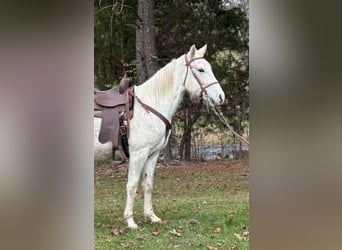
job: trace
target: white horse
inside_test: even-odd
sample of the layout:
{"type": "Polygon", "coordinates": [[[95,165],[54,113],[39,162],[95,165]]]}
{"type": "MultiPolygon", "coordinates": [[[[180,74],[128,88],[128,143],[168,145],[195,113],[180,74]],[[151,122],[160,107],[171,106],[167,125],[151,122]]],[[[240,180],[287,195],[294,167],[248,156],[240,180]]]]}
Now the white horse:
{"type": "MultiPolygon", "coordinates": [[[[167,128],[167,122],[171,123],[172,118],[183,98],[184,91],[189,91],[191,98],[202,97],[209,106],[222,105],[225,99],[225,95],[222,89],[212,71],[211,66],[203,57],[206,51],[206,45],[199,50],[193,45],[187,54],[181,56],[177,59],[174,59],[164,67],[154,74],[151,78],[141,85],[134,87],[135,96],[136,100],[134,104],[134,115],[130,122],[129,148],[130,154],[129,162],[128,179],[126,187],[127,193],[126,208],[125,206],[124,217],[129,228],[134,229],[138,227],[133,218],[133,207],[134,199],[140,179],[144,193],[144,216],[152,222],[157,223],[162,221],[155,214],[152,207],[152,191],[155,166],[160,152],[166,145],[170,136],[171,130],[167,128]],[[154,109],[162,115],[166,121],[164,121],[144,105],[145,104],[154,109]]],[[[101,158],[100,155],[110,158],[111,154],[111,143],[99,144],[98,139],[99,131],[101,122],[101,118],[94,118],[95,160],[101,158]]]]}

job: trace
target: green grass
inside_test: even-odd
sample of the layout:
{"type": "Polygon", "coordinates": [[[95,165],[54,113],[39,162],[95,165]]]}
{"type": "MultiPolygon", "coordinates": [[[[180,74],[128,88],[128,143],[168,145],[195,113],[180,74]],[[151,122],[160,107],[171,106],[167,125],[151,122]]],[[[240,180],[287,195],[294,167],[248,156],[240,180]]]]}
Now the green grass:
{"type": "Polygon", "coordinates": [[[180,166],[158,168],[155,175],[155,182],[153,195],[154,209],[155,213],[163,220],[163,224],[151,224],[145,221],[143,214],[143,199],[140,188],[136,198],[134,210],[134,218],[139,226],[139,230],[127,230],[123,215],[125,201],[125,191],[126,177],[114,177],[108,173],[110,166],[97,166],[97,173],[95,179],[95,249],[211,249],[249,249],[248,237],[243,237],[244,232],[249,232],[248,175],[248,170],[246,163],[236,162],[223,162],[209,162],[185,163],[180,166]]]}

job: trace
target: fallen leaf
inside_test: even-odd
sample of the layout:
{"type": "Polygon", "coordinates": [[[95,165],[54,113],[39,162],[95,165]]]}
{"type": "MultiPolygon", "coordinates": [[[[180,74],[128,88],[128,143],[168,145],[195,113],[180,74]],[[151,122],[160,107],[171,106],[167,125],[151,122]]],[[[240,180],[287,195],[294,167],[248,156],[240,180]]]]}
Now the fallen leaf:
{"type": "Polygon", "coordinates": [[[158,236],[160,233],[160,229],[161,228],[157,227],[150,233],[154,236],[158,236]]]}
{"type": "Polygon", "coordinates": [[[207,245],[207,248],[210,250],[218,250],[218,248],[216,247],[214,247],[207,245]]]}
{"type": "Polygon", "coordinates": [[[125,232],[123,230],[115,227],[115,228],[112,229],[112,233],[116,236],[123,234],[125,232]]]}
{"type": "Polygon", "coordinates": [[[143,242],[146,238],[142,235],[138,235],[136,238],[136,239],[141,240],[143,240],[143,242]]]}
{"type": "Polygon", "coordinates": [[[228,250],[237,250],[237,247],[234,245],[230,245],[228,250]]]}
{"type": "Polygon", "coordinates": [[[249,233],[250,232],[247,231],[243,232],[242,236],[243,235],[245,237],[249,237],[249,233]]]}
{"type": "Polygon", "coordinates": [[[124,248],[133,247],[135,245],[134,242],[130,242],[128,243],[121,243],[120,245],[124,248]]]}
{"type": "Polygon", "coordinates": [[[249,239],[249,233],[250,232],[246,231],[244,233],[243,231],[242,237],[240,234],[234,233],[234,236],[240,241],[248,241],[249,239]]]}
{"type": "Polygon", "coordinates": [[[242,233],[242,236],[244,241],[248,241],[249,239],[249,231],[246,231],[242,233]]]}
{"type": "Polygon", "coordinates": [[[235,233],[234,232],[234,236],[240,241],[242,241],[242,238],[239,234],[235,233]]]}
{"type": "Polygon", "coordinates": [[[120,222],[125,222],[126,220],[125,221],[124,217],[119,217],[118,220],[120,222]]]}
{"type": "Polygon", "coordinates": [[[112,228],[112,233],[116,236],[120,235],[124,233],[123,229],[120,229],[118,226],[114,225],[108,225],[109,228],[112,228]]]}
{"type": "Polygon", "coordinates": [[[213,228],[212,232],[213,230],[213,233],[220,233],[221,232],[221,228],[220,227],[217,227],[213,228]]]}
{"type": "Polygon", "coordinates": [[[170,232],[171,234],[177,236],[177,237],[181,237],[181,234],[178,230],[174,229],[171,231],[170,232]]]}

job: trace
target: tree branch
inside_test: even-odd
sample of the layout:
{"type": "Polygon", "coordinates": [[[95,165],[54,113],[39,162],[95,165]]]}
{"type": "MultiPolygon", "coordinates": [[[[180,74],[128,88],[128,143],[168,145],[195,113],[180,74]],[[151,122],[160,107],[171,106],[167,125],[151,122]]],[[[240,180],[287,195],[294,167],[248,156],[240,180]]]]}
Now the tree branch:
{"type": "Polygon", "coordinates": [[[111,7],[114,8],[117,4],[117,2],[113,5],[114,4],[106,6],[96,11],[95,10],[95,14],[96,14],[106,9],[111,7]]]}

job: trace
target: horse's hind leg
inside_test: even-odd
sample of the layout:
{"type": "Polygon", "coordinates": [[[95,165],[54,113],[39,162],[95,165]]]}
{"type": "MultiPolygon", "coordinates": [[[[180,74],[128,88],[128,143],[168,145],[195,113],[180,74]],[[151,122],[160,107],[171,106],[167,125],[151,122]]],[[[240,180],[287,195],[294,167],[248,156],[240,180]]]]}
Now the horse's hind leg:
{"type": "Polygon", "coordinates": [[[134,229],[138,228],[138,227],[133,218],[133,213],[134,197],[136,193],[140,177],[147,158],[148,152],[145,150],[140,150],[140,151],[132,153],[131,154],[129,162],[128,179],[126,186],[127,196],[126,201],[126,205],[124,213],[124,217],[126,220],[127,224],[129,228],[134,229]]]}
{"type": "Polygon", "coordinates": [[[144,214],[145,218],[149,219],[151,222],[156,223],[160,222],[162,220],[157,216],[156,216],[153,210],[152,201],[152,192],[153,186],[154,172],[156,164],[159,154],[159,152],[158,152],[149,157],[149,158],[146,163],[142,173],[142,185],[144,192],[144,214]]]}

